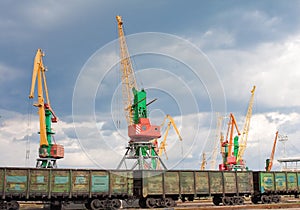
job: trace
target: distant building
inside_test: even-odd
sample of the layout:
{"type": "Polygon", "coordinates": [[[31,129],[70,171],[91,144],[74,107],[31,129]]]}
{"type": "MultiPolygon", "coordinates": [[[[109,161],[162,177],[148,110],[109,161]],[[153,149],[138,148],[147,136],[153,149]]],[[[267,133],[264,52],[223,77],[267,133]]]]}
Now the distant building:
{"type": "Polygon", "coordinates": [[[281,170],[284,171],[300,171],[300,157],[286,157],[278,159],[278,163],[279,161],[281,165],[281,170]]]}

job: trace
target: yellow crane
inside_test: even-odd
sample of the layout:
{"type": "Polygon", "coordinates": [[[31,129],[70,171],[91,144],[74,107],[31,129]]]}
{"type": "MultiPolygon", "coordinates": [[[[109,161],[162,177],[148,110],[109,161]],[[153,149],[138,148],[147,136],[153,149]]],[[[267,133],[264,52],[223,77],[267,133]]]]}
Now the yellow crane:
{"type": "Polygon", "coordinates": [[[52,144],[52,136],[54,133],[51,127],[51,122],[55,123],[57,122],[57,118],[54,112],[51,107],[49,97],[45,73],[46,70],[44,66],[42,56],[43,58],[44,54],[41,49],[38,49],[35,57],[34,62],[32,77],[31,87],[29,97],[31,100],[34,96],[36,81],[37,79],[37,90],[38,102],[34,106],[38,107],[39,120],[40,126],[40,142],[39,155],[40,159],[37,159],[37,167],[45,168],[49,168],[56,167],[56,159],[64,158],[64,149],[62,145],[52,144]],[[44,98],[44,91],[46,96],[46,101],[44,98]]]}
{"type": "Polygon", "coordinates": [[[206,159],[206,155],[203,151],[202,156],[202,160],[200,170],[205,170],[206,163],[207,163],[206,159]]]}
{"type": "Polygon", "coordinates": [[[217,114],[217,120],[216,133],[216,137],[214,147],[212,154],[212,157],[210,163],[210,169],[213,170],[216,168],[217,157],[218,153],[218,148],[219,148],[223,141],[223,139],[221,139],[222,135],[221,133],[222,129],[223,118],[225,118],[218,113],[217,114]],[[220,143],[221,141],[221,144],[220,143]]]}
{"type": "Polygon", "coordinates": [[[133,123],[132,105],[133,97],[134,99],[132,89],[138,89],[136,81],[135,76],[129,54],[123,29],[123,24],[122,17],[120,16],[116,16],[117,21],[118,25],[119,40],[120,46],[121,68],[122,74],[121,78],[122,82],[122,93],[123,103],[125,114],[126,120],[128,125],[132,125],[133,123]]]}
{"type": "Polygon", "coordinates": [[[167,119],[169,120],[165,133],[163,140],[160,144],[158,152],[159,157],[160,156],[162,156],[162,153],[163,151],[166,156],[166,159],[168,159],[166,151],[166,142],[167,138],[171,125],[172,125],[176,132],[180,141],[182,141],[182,138],[178,129],[173,118],[169,115],[166,115],[164,119],[162,125],[161,123],[161,127],[163,127],[167,119]]]}
{"type": "Polygon", "coordinates": [[[277,141],[278,137],[278,132],[277,130],[275,137],[272,150],[271,154],[270,159],[267,159],[266,162],[266,171],[271,171],[273,164],[274,157],[276,146],[277,141]]]}
{"type": "Polygon", "coordinates": [[[251,91],[251,97],[249,103],[247,112],[245,122],[243,129],[243,131],[240,138],[238,155],[237,158],[237,162],[240,162],[242,166],[243,165],[244,165],[243,157],[245,150],[247,146],[247,142],[250,125],[250,123],[252,115],[252,111],[254,99],[254,97],[256,86],[253,86],[252,90],[251,91]]]}
{"type": "MultiPolygon", "coordinates": [[[[172,125],[180,141],[182,141],[182,138],[174,120],[170,115],[166,115],[161,125],[159,126],[162,128],[167,120],[169,120],[167,126],[166,130],[165,131],[163,139],[158,147],[158,141],[159,140],[155,139],[152,141],[156,148],[156,151],[159,157],[161,157],[164,151],[164,153],[166,157],[167,160],[168,158],[167,153],[166,150],[167,143],[166,145],[167,139],[167,137],[170,129],[172,125]]],[[[160,163],[158,161],[157,166],[158,169],[160,167],[160,163]]]]}

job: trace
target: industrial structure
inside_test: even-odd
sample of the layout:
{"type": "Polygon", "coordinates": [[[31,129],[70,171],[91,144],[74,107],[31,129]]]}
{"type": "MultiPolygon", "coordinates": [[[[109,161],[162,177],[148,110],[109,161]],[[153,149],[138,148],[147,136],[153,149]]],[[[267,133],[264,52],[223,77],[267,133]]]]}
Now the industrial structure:
{"type": "Polygon", "coordinates": [[[271,154],[269,159],[266,159],[266,171],[271,171],[273,164],[274,157],[276,146],[277,141],[278,137],[278,130],[275,135],[275,139],[274,140],[271,154]]]}
{"type": "Polygon", "coordinates": [[[223,140],[222,127],[223,123],[223,119],[224,117],[219,114],[221,113],[217,113],[216,119],[217,117],[217,123],[215,135],[216,135],[214,141],[215,139],[215,141],[211,158],[210,163],[210,168],[211,170],[215,170],[216,169],[217,157],[220,146],[221,145],[222,145],[223,140]]]}
{"type": "Polygon", "coordinates": [[[123,22],[121,16],[116,16],[118,27],[118,31],[120,47],[121,70],[122,94],[124,109],[128,126],[128,135],[130,138],[126,153],[117,167],[119,170],[124,164],[127,169],[127,165],[126,161],[133,160],[134,162],[130,169],[149,169],[155,170],[157,167],[157,163],[160,162],[165,169],[165,165],[161,161],[160,157],[156,154],[155,147],[151,141],[152,140],[161,137],[160,126],[152,125],[149,120],[147,106],[156,100],[154,100],[147,103],[146,96],[146,92],[144,89],[140,90],[137,86],[136,80],[127,46],[123,28],[123,22]]]}
{"type": "MultiPolygon", "coordinates": [[[[247,145],[248,135],[250,127],[250,121],[251,121],[255,90],[257,86],[253,86],[249,103],[242,134],[240,132],[236,120],[233,114],[230,112],[229,119],[228,127],[226,137],[225,141],[220,133],[221,151],[223,162],[219,166],[219,170],[231,171],[232,170],[243,170],[241,171],[247,170],[246,164],[243,158],[244,153],[247,145]],[[238,135],[233,138],[234,132],[234,127],[238,135]]],[[[216,127],[221,126],[220,124],[216,127]]]]}
{"type": "Polygon", "coordinates": [[[223,161],[219,166],[219,170],[224,171],[229,171],[237,169],[238,166],[237,163],[238,148],[239,149],[238,141],[240,134],[236,120],[233,114],[231,113],[230,112],[227,132],[225,140],[222,142],[221,147],[221,152],[223,161]],[[237,134],[238,135],[233,138],[234,134],[234,130],[236,130],[237,134]]]}
{"type": "Polygon", "coordinates": [[[37,80],[37,90],[38,102],[34,106],[38,107],[39,120],[40,126],[40,132],[39,130],[40,138],[39,157],[37,160],[36,167],[41,168],[56,168],[57,166],[56,160],[64,157],[64,147],[52,141],[52,135],[55,134],[52,130],[51,123],[56,123],[58,119],[57,118],[52,108],[51,108],[45,74],[46,69],[44,66],[42,56],[43,58],[44,54],[41,49],[38,49],[34,60],[33,69],[32,80],[30,92],[29,97],[30,99],[34,98],[35,86],[37,80]],[[45,93],[46,97],[44,100],[44,94],[45,93]]]}
{"type": "Polygon", "coordinates": [[[250,123],[252,115],[252,111],[253,107],[255,90],[256,90],[256,86],[253,86],[252,90],[251,91],[251,95],[248,107],[247,112],[243,129],[239,142],[239,149],[237,157],[237,161],[239,164],[240,165],[245,165],[245,162],[243,158],[247,145],[248,135],[250,127],[250,123]]]}

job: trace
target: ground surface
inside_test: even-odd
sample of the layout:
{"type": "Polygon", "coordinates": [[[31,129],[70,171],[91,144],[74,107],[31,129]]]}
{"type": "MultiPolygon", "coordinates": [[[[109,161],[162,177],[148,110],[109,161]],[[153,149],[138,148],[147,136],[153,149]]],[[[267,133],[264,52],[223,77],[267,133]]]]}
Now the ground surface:
{"type": "MultiPolygon", "coordinates": [[[[254,205],[249,201],[245,201],[245,205],[239,206],[224,206],[222,205],[218,206],[214,206],[211,201],[210,199],[191,202],[187,202],[183,203],[182,202],[178,202],[176,208],[170,208],[176,210],[199,209],[203,210],[208,209],[224,210],[235,209],[241,209],[245,210],[252,209],[300,209],[300,199],[296,199],[292,197],[284,197],[283,199],[282,197],[282,202],[277,204],[260,204],[254,205]]],[[[49,210],[49,207],[41,203],[33,203],[30,202],[26,203],[21,203],[20,208],[20,209],[33,210],[39,210],[43,209],[45,210],[49,210]]],[[[70,209],[85,210],[84,206],[82,205],[73,205],[68,207],[62,208],[65,210],[70,209]]],[[[166,210],[166,207],[162,209],[166,210]]]]}

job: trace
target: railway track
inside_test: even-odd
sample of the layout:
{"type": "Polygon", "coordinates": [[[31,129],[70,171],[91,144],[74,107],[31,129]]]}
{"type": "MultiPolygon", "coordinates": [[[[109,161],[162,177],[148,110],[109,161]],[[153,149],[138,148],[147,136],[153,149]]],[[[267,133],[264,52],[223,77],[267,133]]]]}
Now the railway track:
{"type": "MultiPolygon", "coordinates": [[[[217,206],[213,205],[211,200],[207,199],[208,200],[203,200],[191,202],[177,202],[177,206],[175,208],[171,208],[169,209],[180,210],[186,210],[199,209],[203,210],[208,209],[213,209],[220,210],[227,209],[225,210],[232,209],[241,209],[245,210],[252,209],[300,209],[300,199],[296,199],[284,198],[282,199],[282,203],[272,204],[258,204],[254,205],[249,201],[245,201],[245,204],[241,206],[222,206],[224,205],[217,206]]],[[[20,204],[20,209],[33,210],[40,210],[42,209],[47,210],[51,209],[46,205],[45,205],[41,202],[23,202],[21,203],[20,204]]],[[[64,210],[85,210],[84,206],[82,205],[75,205],[75,204],[70,206],[61,208],[64,210]]],[[[138,209],[136,208],[131,208],[131,210],[138,209]]],[[[167,209],[165,208],[161,208],[165,210],[167,209]]],[[[122,208],[125,209],[129,209],[127,208],[122,208]]]]}

